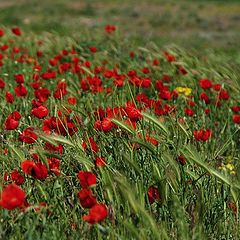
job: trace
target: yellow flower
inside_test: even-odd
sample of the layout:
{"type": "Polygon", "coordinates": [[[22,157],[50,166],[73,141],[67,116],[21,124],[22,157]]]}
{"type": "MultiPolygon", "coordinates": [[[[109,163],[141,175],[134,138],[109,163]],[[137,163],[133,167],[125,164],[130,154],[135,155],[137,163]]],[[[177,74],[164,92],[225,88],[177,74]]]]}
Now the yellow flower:
{"type": "Polygon", "coordinates": [[[174,90],[180,94],[184,94],[185,96],[189,96],[191,94],[192,90],[191,88],[185,87],[178,87],[174,90]]]}
{"type": "Polygon", "coordinates": [[[226,168],[230,170],[231,171],[235,170],[234,169],[234,165],[230,163],[229,162],[226,166],[226,168]]]}
{"type": "Polygon", "coordinates": [[[192,92],[192,89],[190,88],[185,88],[185,94],[184,92],[185,96],[189,96],[192,92]]]}
{"type": "Polygon", "coordinates": [[[178,87],[174,90],[177,91],[179,93],[183,93],[184,92],[184,88],[182,87],[178,87]]]}

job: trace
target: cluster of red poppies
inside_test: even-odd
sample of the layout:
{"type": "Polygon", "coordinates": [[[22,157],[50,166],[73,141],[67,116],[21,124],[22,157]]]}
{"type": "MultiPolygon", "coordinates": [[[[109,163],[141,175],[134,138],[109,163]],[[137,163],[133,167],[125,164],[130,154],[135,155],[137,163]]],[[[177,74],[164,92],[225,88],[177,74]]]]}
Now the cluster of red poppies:
{"type": "Polygon", "coordinates": [[[78,196],[79,200],[83,208],[89,208],[89,214],[83,216],[83,220],[88,222],[92,224],[94,224],[103,220],[107,217],[108,214],[106,205],[101,203],[97,203],[97,201],[89,187],[96,185],[96,176],[93,172],[79,171],[78,176],[79,180],[82,187],[82,190],[79,191],[78,196]]]}
{"type": "MultiPolygon", "coordinates": [[[[207,116],[211,114],[212,109],[220,108],[226,102],[230,100],[230,95],[226,87],[207,78],[198,78],[197,83],[201,90],[183,87],[179,88],[172,75],[183,77],[188,75],[188,69],[176,62],[178,57],[166,51],[162,53],[161,57],[144,61],[143,66],[137,67],[135,62],[126,69],[121,69],[118,64],[112,65],[105,59],[100,63],[94,61],[93,55],[98,53],[98,48],[91,44],[87,48],[89,59],[82,58],[77,50],[73,47],[65,48],[50,58],[44,57],[44,51],[40,49],[45,43],[38,40],[36,53],[32,55],[28,49],[17,46],[17,39],[7,43],[7,37],[0,47],[0,67],[3,68],[12,61],[27,68],[28,71],[20,71],[18,67],[14,75],[9,72],[0,77],[0,89],[5,97],[5,102],[8,108],[6,115],[4,111],[4,129],[17,134],[20,143],[32,145],[38,141],[41,135],[46,134],[47,136],[58,135],[65,137],[73,137],[84,128],[82,147],[86,155],[94,161],[96,167],[102,167],[107,164],[107,160],[101,153],[97,137],[101,134],[109,134],[118,131],[119,127],[113,120],[117,120],[126,125],[137,132],[136,136],[154,146],[159,146],[159,141],[147,130],[142,132],[138,131],[145,112],[151,112],[157,116],[159,121],[165,121],[167,116],[175,118],[183,123],[189,118],[193,119],[197,114],[197,108],[201,108],[207,116]],[[94,106],[86,115],[94,121],[91,126],[97,136],[94,136],[87,132],[81,114],[75,109],[83,99],[94,97],[95,103],[104,106],[94,106]],[[114,93],[118,92],[122,94],[132,87],[130,99],[123,98],[121,103],[116,103],[114,93]],[[161,77],[155,79],[154,74],[159,71],[161,64],[165,64],[172,69],[168,74],[161,69],[161,77]],[[31,96],[31,107],[20,111],[15,109],[21,105],[21,101],[27,101],[31,96]],[[98,96],[105,96],[106,103],[99,102],[98,96]],[[21,122],[32,116],[33,122],[21,122]],[[50,100],[59,105],[57,110],[52,107],[53,103],[50,100]],[[112,104],[108,104],[107,98],[113,99],[112,104]],[[181,107],[176,107],[179,100],[181,107]],[[9,113],[9,108],[14,110],[9,113]],[[183,117],[179,117],[183,113],[183,117]]],[[[5,185],[0,196],[0,206],[9,210],[28,206],[25,192],[18,186],[24,184],[25,176],[43,181],[51,174],[59,177],[61,162],[56,156],[47,157],[47,161],[43,162],[40,156],[34,152],[28,160],[24,160],[17,168],[4,174],[5,185]]],[[[95,173],[81,170],[77,175],[82,188],[77,195],[82,207],[89,209],[89,214],[82,217],[84,221],[94,224],[105,219],[108,214],[107,206],[103,203],[99,203],[92,190],[97,181],[95,173]]],[[[215,133],[209,126],[197,126],[191,135],[194,141],[207,142],[215,133]]],[[[44,150],[51,153],[63,155],[64,146],[58,142],[54,145],[48,142],[43,142],[44,150]]],[[[160,193],[155,185],[150,185],[147,192],[148,199],[150,204],[161,201],[160,193]]],[[[236,104],[230,108],[234,114],[232,117],[233,123],[240,124],[240,107],[236,104]]],[[[105,28],[107,35],[116,32],[116,27],[108,24],[105,28]]],[[[184,156],[180,156],[175,160],[184,166],[187,160],[184,156]]],[[[18,28],[13,28],[12,32],[19,37],[23,32],[18,28]]],[[[128,61],[135,61],[136,53],[130,52],[128,61]]],[[[4,30],[0,28],[0,38],[5,36],[4,30]]],[[[80,106],[85,110],[85,103],[80,106]]]]}

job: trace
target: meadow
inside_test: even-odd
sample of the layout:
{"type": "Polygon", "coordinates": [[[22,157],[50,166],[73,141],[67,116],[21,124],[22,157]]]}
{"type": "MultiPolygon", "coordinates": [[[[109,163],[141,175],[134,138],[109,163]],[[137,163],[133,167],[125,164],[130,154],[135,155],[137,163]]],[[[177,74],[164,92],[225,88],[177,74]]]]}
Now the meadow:
{"type": "Polygon", "coordinates": [[[239,212],[240,180],[239,176],[240,136],[240,84],[239,19],[240,5],[238,1],[168,1],[158,0],[148,1],[140,0],[137,6],[135,1],[62,1],[23,1],[0,1],[0,102],[2,113],[0,117],[0,239],[139,239],[240,239],[239,212]]]}

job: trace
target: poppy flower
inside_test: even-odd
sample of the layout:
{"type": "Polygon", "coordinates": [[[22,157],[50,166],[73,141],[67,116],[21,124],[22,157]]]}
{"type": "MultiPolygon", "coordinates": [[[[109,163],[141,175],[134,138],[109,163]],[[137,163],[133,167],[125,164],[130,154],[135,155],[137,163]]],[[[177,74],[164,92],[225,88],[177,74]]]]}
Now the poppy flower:
{"type": "Polygon", "coordinates": [[[69,97],[67,100],[70,105],[75,105],[77,102],[77,98],[73,97],[69,97]]]}
{"type": "Polygon", "coordinates": [[[84,150],[89,150],[93,152],[93,153],[97,153],[99,149],[97,145],[97,144],[92,137],[89,137],[86,141],[82,143],[82,148],[83,146],[84,150]]]}
{"type": "Polygon", "coordinates": [[[212,88],[212,82],[208,79],[201,79],[199,82],[199,86],[203,89],[208,89],[212,88]]]}
{"type": "Polygon", "coordinates": [[[183,75],[186,75],[188,73],[186,69],[182,66],[179,66],[178,68],[178,72],[183,75]]]}
{"type": "Polygon", "coordinates": [[[226,100],[227,100],[231,97],[230,96],[227,90],[222,89],[219,94],[219,99],[226,100]]]}
{"type": "Polygon", "coordinates": [[[60,134],[64,136],[66,136],[68,133],[71,136],[73,136],[78,130],[75,124],[71,118],[67,116],[62,119],[57,118],[54,123],[53,121],[52,123],[54,124],[52,129],[54,130],[56,134],[60,134]]]}
{"type": "Polygon", "coordinates": [[[179,162],[183,167],[186,163],[186,158],[183,156],[181,155],[177,157],[177,162],[179,162]]]}
{"type": "Polygon", "coordinates": [[[37,179],[42,180],[46,179],[48,175],[48,171],[46,166],[42,163],[40,162],[36,163],[30,160],[26,160],[21,163],[21,167],[24,173],[26,173],[28,175],[32,176],[32,177],[37,179]]]}
{"type": "Polygon", "coordinates": [[[39,119],[45,118],[48,114],[48,109],[45,105],[41,105],[41,106],[34,108],[33,108],[31,112],[32,114],[33,115],[39,119]]]}
{"type": "Polygon", "coordinates": [[[176,57],[173,55],[167,52],[164,52],[165,57],[167,61],[171,63],[172,62],[176,61],[176,57]]]}
{"type": "Polygon", "coordinates": [[[21,114],[17,111],[15,111],[11,113],[7,118],[4,125],[5,125],[5,129],[8,130],[13,130],[17,128],[19,124],[19,120],[21,119],[21,114]]]}
{"type": "Polygon", "coordinates": [[[231,109],[234,113],[236,113],[240,112],[240,106],[232,106],[231,109]]]}
{"type": "Polygon", "coordinates": [[[4,34],[4,30],[2,29],[0,29],[0,36],[1,38],[4,34]]]}
{"type": "Polygon", "coordinates": [[[52,157],[47,159],[48,161],[49,170],[55,174],[57,176],[61,175],[60,174],[60,160],[58,158],[52,157]]]}
{"type": "Polygon", "coordinates": [[[97,52],[97,48],[94,46],[90,46],[89,49],[92,53],[96,53],[97,52]]]}
{"type": "Polygon", "coordinates": [[[103,157],[96,157],[95,160],[95,165],[98,167],[102,167],[106,165],[106,159],[103,157]]]}
{"type": "Polygon", "coordinates": [[[95,224],[102,221],[107,217],[108,213],[108,212],[107,208],[105,204],[99,203],[101,204],[96,204],[89,210],[89,214],[83,216],[83,220],[91,224],[95,224]]]}
{"type": "Polygon", "coordinates": [[[139,110],[135,107],[132,106],[128,106],[124,108],[125,111],[127,115],[131,121],[139,121],[142,117],[141,111],[139,110]]]}
{"type": "Polygon", "coordinates": [[[208,115],[210,113],[210,109],[206,108],[208,109],[204,109],[205,114],[208,115]]]}
{"type": "Polygon", "coordinates": [[[3,44],[0,48],[3,52],[4,51],[8,49],[10,47],[8,45],[4,44],[3,44]]]}
{"type": "Polygon", "coordinates": [[[23,175],[17,171],[15,170],[16,171],[12,171],[10,175],[11,175],[12,180],[15,184],[20,185],[24,183],[24,179],[25,180],[23,175]]]}
{"type": "Polygon", "coordinates": [[[194,136],[197,141],[204,141],[204,142],[208,140],[212,135],[212,130],[208,129],[205,130],[203,129],[199,130],[194,130],[193,133],[194,136]]]}
{"type": "Polygon", "coordinates": [[[11,184],[9,185],[3,189],[2,193],[0,193],[0,206],[6,209],[11,210],[24,206],[26,194],[25,193],[22,189],[15,184],[11,184]]]}
{"type": "Polygon", "coordinates": [[[215,84],[214,83],[213,88],[215,91],[220,91],[221,89],[221,84],[215,84]]]}
{"type": "Polygon", "coordinates": [[[163,74],[162,79],[162,81],[169,82],[171,80],[171,76],[167,75],[168,74],[163,74]]]}
{"type": "Polygon", "coordinates": [[[157,59],[154,59],[152,62],[153,67],[154,66],[158,66],[160,63],[161,62],[157,59]]]}
{"type": "Polygon", "coordinates": [[[19,27],[15,27],[11,29],[14,34],[18,36],[22,35],[21,29],[19,27]]]}
{"type": "Polygon", "coordinates": [[[46,88],[39,88],[41,89],[37,89],[34,93],[35,97],[41,102],[43,103],[44,102],[48,99],[50,95],[50,91],[46,88]]]}
{"type": "Polygon", "coordinates": [[[184,108],[184,111],[186,115],[192,117],[194,115],[194,111],[192,109],[188,108],[184,108]]]}
{"type": "Polygon", "coordinates": [[[78,176],[78,178],[82,187],[85,188],[87,188],[91,186],[96,185],[96,175],[94,173],[86,171],[80,171],[77,176],[78,176]]]}
{"type": "Polygon", "coordinates": [[[150,186],[147,193],[148,199],[150,204],[152,204],[156,201],[160,202],[161,198],[160,200],[160,194],[157,187],[153,186],[150,186]]]}
{"type": "Polygon", "coordinates": [[[147,141],[156,146],[158,145],[158,141],[152,137],[147,133],[145,138],[146,140],[147,141]]]}
{"type": "Polygon", "coordinates": [[[21,97],[25,97],[27,94],[27,90],[24,86],[23,84],[19,84],[16,88],[15,86],[15,90],[14,88],[16,96],[21,97]]]}
{"type": "Polygon", "coordinates": [[[111,33],[115,31],[116,30],[116,26],[112,25],[106,25],[105,28],[105,32],[110,34],[111,33]]]}
{"type": "Polygon", "coordinates": [[[142,73],[146,74],[150,73],[150,72],[149,68],[145,67],[141,69],[142,73]]]}
{"type": "Polygon", "coordinates": [[[34,129],[31,127],[29,127],[25,129],[22,133],[22,134],[19,135],[19,140],[26,143],[31,144],[35,142],[37,142],[35,141],[39,138],[38,137],[34,132],[34,129]]]}
{"type": "Polygon", "coordinates": [[[17,74],[16,73],[15,78],[16,83],[20,84],[24,83],[24,75],[22,74],[17,74]]]}
{"type": "Polygon", "coordinates": [[[5,83],[3,79],[1,77],[0,80],[0,89],[4,89],[5,85],[5,83]]]}
{"type": "Polygon", "coordinates": [[[114,125],[111,121],[112,120],[108,118],[104,118],[102,121],[98,120],[95,122],[94,127],[96,130],[100,131],[107,132],[111,131],[114,125]]]}
{"type": "Polygon", "coordinates": [[[79,195],[77,195],[81,205],[82,205],[82,207],[86,208],[90,208],[94,206],[97,202],[95,197],[93,195],[91,190],[86,188],[85,188],[81,190],[80,190],[78,194],[79,195]]]}
{"type": "Polygon", "coordinates": [[[64,149],[62,144],[57,144],[59,145],[55,146],[47,142],[45,144],[45,150],[50,151],[48,152],[54,153],[63,154],[63,151],[64,149]]]}
{"type": "Polygon", "coordinates": [[[164,100],[169,100],[171,97],[172,96],[170,91],[166,90],[162,90],[159,95],[160,98],[164,100]]]}
{"type": "Polygon", "coordinates": [[[211,101],[207,94],[205,93],[201,93],[200,98],[201,100],[205,102],[205,104],[209,104],[211,101]]]}
{"type": "Polygon", "coordinates": [[[42,79],[47,80],[54,79],[56,76],[56,72],[50,71],[47,72],[43,73],[42,72],[41,77],[42,79]]]}
{"type": "Polygon", "coordinates": [[[240,124],[240,115],[234,115],[232,118],[234,122],[234,123],[239,124],[240,124]]]}

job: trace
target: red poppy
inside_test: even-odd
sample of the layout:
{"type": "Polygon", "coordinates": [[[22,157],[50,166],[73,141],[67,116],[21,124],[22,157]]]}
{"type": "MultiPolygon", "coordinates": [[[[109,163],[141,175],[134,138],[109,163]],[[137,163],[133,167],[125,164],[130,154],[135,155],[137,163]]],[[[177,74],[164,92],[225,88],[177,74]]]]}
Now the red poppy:
{"type": "Polygon", "coordinates": [[[168,62],[172,62],[176,61],[176,57],[173,55],[167,52],[164,52],[165,57],[168,62]]]}
{"type": "Polygon", "coordinates": [[[203,89],[208,89],[212,88],[212,82],[208,79],[201,79],[199,82],[200,87],[203,89]]]}
{"type": "Polygon", "coordinates": [[[96,157],[95,160],[95,165],[98,167],[102,167],[106,165],[106,159],[103,157],[96,157]]]}
{"type": "Polygon", "coordinates": [[[90,46],[89,49],[92,53],[96,53],[97,52],[97,48],[94,46],[90,46]]]}
{"type": "Polygon", "coordinates": [[[205,104],[209,104],[210,103],[210,99],[206,93],[201,93],[200,98],[201,100],[205,102],[205,104]]]}
{"type": "Polygon", "coordinates": [[[221,84],[215,84],[214,83],[213,88],[215,91],[220,91],[221,87],[221,84]]]}
{"type": "Polygon", "coordinates": [[[177,157],[177,162],[179,162],[183,167],[186,163],[186,158],[183,156],[181,155],[177,157]]]}
{"type": "Polygon", "coordinates": [[[88,188],[90,186],[96,185],[96,175],[94,173],[86,171],[80,171],[77,176],[78,176],[78,178],[82,187],[84,188],[88,188]]]}
{"type": "Polygon", "coordinates": [[[146,141],[147,141],[156,146],[158,145],[158,141],[152,137],[147,133],[146,136],[146,141]]]}
{"type": "Polygon", "coordinates": [[[78,194],[78,198],[82,207],[86,208],[90,208],[94,206],[97,202],[95,197],[93,195],[91,190],[89,189],[85,188],[81,190],[80,190],[78,194]]]}
{"type": "Polygon", "coordinates": [[[169,100],[171,97],[172,96],[170,91],[166,90],[162,90],[159,95],[160,98],[164,100],[169,100]]]}
{"type": "Polygon", "coordinates": [[[55,174],[57,176],[61,175],[60,174],[60,160],[58,158],[52,157],[47,159],[48,161],[49,170],[55,174]]]}
{"type": "Polygon", "coordinates": [[[97,153],[99,149],[98,148],[97,144],[92,137],[89,137],[86,141],[82,143],[82,148],[83,146],[84,150],[90,150],[94,153],[97,153]]]}
{"type": "Polygon", "coordinates": [[[0,89],[4,89],[5,85],[5,83],[3,79],[1,77],[0,80],[0,89]]]}
{"type": "Polygon", "coordinates": [[[150,72],[149,68],[145,67],[141,69],[142,73],[146,74],[150,73],[150,72]]]}
{"type": "Polygon", "coordinates": [[[24,75],[22,74],[16,74],[15,77],[15,81],[19,84],[25,83],[24,82],[24,75]]]}
{"type": "Polygon", "coordinates": [[[42,103],[46,101],[50,95],[50,91],[46,88],[39,88],[41,89],[37,89],[34,93],[35,97],[41,102],[42,102],[42,103]]]}
{"type": "Polygon", "coordinates": [[[74,105],[77,103],[77,98],[73,97],[69,97],[67,100],[69,104],[74,105]]]}
{"type": "Polygon", "coordinates": [[[30,160],[26,160],[21,163],[21,167],[24,173],[25,173],[37,179],[42,180],[46,179],[48,175],[48,171],[46,166],[40,162],[36,163],[30,160]]]}
{"type": "Polygon", "coordinates": [[[8,45],[4,44],[3,44],[0,49],[3,51],[7,50],[9,47],[8,45]]]}
{"type": "Polygon", "coordinates": [[[56,72],[50,71],[48,71],[46,72],[42,74],[41,73],[41,78],[45,80],[54,79],[56,76],[56,72]]]}
{"type": "Polygon", "coordinates": [[[41,105],[41,106],[34,108],[33,108],[31,112],[32,114],[33,115],[38,118],[40,119],[45,118],[48,114],[48,109],[45,105],[41,105]]]}
{"type": "Polygon", "coordinates": [[[11,174],[12,181],[16,184],[19,185],[23,184],[25,179],[24,180],[24,176],[22,174],[15,170],[16,171],[12,171],[11,174]]]}
{"type": "Polygon", "coordinates": [[[11,113],[7,118],[5,122],[5,129],[9,130],[13,130],[17,128],[19,124],[19,120],[21,119],[21,114],[17,111],[15,111],[11,113]]]}
{"type": "Polygon", "coordinates": [[[116,26],[112,25],[106,25],[105,28],[105,32],[107,33],[111,33],[115,31],[116,30],[116,26]]]}
{"type": "Polygon", "coordinates": [[[89,214],[83,216],[83,220],[91,224],[95,224],[102,221],[107,217],[108,213],[108,212],[107,208],[105,204],[96,204],[89,210],[89,214]]]}
{"type": "Polygon", "coordinates": [[[0,29],[0,36],[1,38],[4,34],[4,30],[2,29],[0,29]]]}
{"type": "Polygon", "coordinates": [[[55,146],[47,142],[45,144],[45,150],[46,150],[53,153],[63,154],[63,151],[64,149],[62,144],[57,144],[59,145],[55,146]]]}
{"type": "Polygon", "coordinates": [[[219,99],[226,100],[227,100],[231,97],[230,96],[227,90],[222,89],[219,94],[219,99]]]}
{"type": "Polygon", "coordinates": [[[210,108],[209,110],[208,108],[204,110],[204,111],[207,116],[210,112],[210,108]]]}
{"type": "Polygon", "coordinates": [[[153,186],[150,186],[147,193],[148,199],[150,204],[152,204],[156,201],[160,202],[161,198],[160,200],[160,194],[157,187],[153,186]]]}
{"type": "Polygon", "coordinates": [[[25,129],[22,133],[22,134],[19,135],[19,140],[26,143],[31,144],[35,142],[37,142],[35,141],[39,138],[38,137],[34,132],[34,129],[31,127],[29,127],[25,129]]]}
{"type": "Polygon", "coordinates": [[[152,63],[153,66],[158,66],[160,63],[161,62],[157,59],[154,59],[152,63]]]}
{"type": "Polygon", "coordinates": [[[186,115],[192,117],[194,115],[194,111],[192,109],[188,108],[184,108],[184,111],[186,115]]]}
{"type": "Polygon", "coordinates": [[[162,80],[166,82],[169,82],[171,80],[171,76],[167,75],[168,74],[163,74],[162,80]]]}
{"type": "Polygon", "coordinates": [[[234,122],[234,123],[239,124],[240,124],[240,115],[234,115],[232,118],[234,122]]]}
{"type": "Polygon", "coordinates": [[[111,121],[112,120],[108,118],[104,118],[102,121],[98,120],[95,122],[94,127],[95,129],[100,131],[107,132],[111,131],[114,125],[111,121]]]}
{"type": "Polygon", "coordinates": [[[0,206],[6,209],[11,210],[15,209],[16,208],[24,206],[26,194],[25,193],[22,189],[15,184],[9,184],[0,194],[0,206]]]}
{"type": "Polygon", "coordinates": [[[135,107],[128,105],[130,106],[126,106],[124,109],[127,115],[131,121],[139,121],[142,117],[141,111],[139,110],[135,107]]]}
{"type": "Polygon", "coordinates": [[[20,28],[19,27],[15,27],[11,29],[12,31],[15,35],[20,36],[22,33],[20,28]]]}
{"type": "Polygon", "coordinates": [[[240,106],[232,106],[231,109],[234,113],[236,113],[240,112],[240,106]]]}
{"type": "Polygon", "coordinates": [[[187,70],[182,66],[179,66],[178,69],[179,73],[183,75],[186,75],[187,74],[187,70]]]}
{"type": "Polygon", "coordinates": [[[19,84],[16,88],[15,86],[15,92],[16,96],[21,97],[25,97],[27,94],[27,90],[24,86],[23,84],[19,84]]]}
{"type": "Polygon", "coordinates": [[[193,133],[194,136],[197,141],[207,141],[212,135],[212,130],[208,129],[205,130],[203,129],[199,130],[194,130],[193,133]]]}

